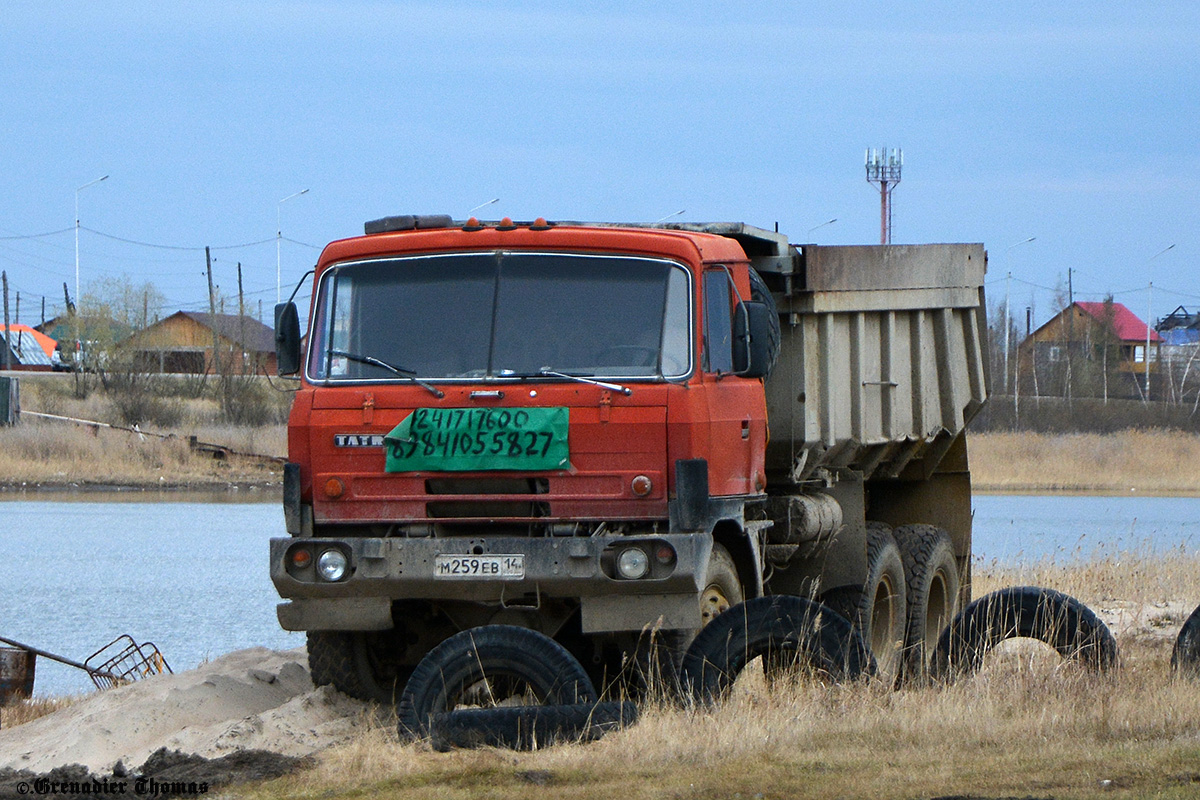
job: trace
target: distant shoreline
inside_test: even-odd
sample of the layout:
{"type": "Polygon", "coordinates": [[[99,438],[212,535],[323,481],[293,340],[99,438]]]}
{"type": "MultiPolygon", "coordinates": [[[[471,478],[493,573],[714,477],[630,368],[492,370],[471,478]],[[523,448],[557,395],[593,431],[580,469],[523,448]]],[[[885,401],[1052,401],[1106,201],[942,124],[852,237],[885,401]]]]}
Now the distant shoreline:
{"type": "MultiPolygon", "coordinates": [[[[269,497],[278,500],[283,486],[280,463],[230,454],[222,459],[187,447],[186,437],[141,440],[124,432],[93,432],[74,426],[35,424],[0,431],[0,500],[19,494],[49,496],[82,493],[99,496],[150,493],[269,497]]],[[[973,490],[976,494],[1015,495],[1046,494],[1109,496],[1200,497],[1200,435],[1162,430],[1130,430],[1107,434],[1042,434],[1030,432],[970,433],[968,447],[973,490]]],[[[281,456],[287,449],[284,426],[205,431],[207,439],[229,445],[231,449],[281,456]]]]}
{"type": "Polygon", "coordinates": [[[223,500],[243,500],[255,502],[275,502],[281,499],[282,485],[278,482],[205,482],[201,481],[153,483],[147,482],[74,482],[52,481],[1,481],[0,486],[0,501],[16,499],[23,495],[36,496],[40,499],[77,499],[110,499],[142,497],[159,494],[172,498],[187,496],[219,497],[223,500]]]}

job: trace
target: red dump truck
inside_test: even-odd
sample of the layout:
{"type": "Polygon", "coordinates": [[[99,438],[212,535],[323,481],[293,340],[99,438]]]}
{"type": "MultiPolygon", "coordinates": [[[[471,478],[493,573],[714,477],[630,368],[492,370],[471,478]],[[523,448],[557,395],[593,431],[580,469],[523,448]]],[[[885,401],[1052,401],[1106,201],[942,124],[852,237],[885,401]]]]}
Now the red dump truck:
{"type": "Polygon", "coordinates": [[[294,303],[276,308],[279,370],[300,380],[289,421],[283,504],[288,535],[270,540],[271,577],[282,599],[277,616],[286,630],[306,631],[313,680],[361,698],[393,702],[421,656],[458,631],[499,623],[531,628],[563,644],[599,683],[621,673],[653,630],[682,641],[732,604],[768,593],[819,598],[858,625],[885,675],[920,674],[937,633],[970,596],[971,511],[965,425],[986,398],[984,249],[976,244],[857,246],[795,245],[779,233],[739,223],[671,224],[481,221],[417,215],[367,222],[365,235],[329,243],[316,265],[305,338],[294,303]]]}

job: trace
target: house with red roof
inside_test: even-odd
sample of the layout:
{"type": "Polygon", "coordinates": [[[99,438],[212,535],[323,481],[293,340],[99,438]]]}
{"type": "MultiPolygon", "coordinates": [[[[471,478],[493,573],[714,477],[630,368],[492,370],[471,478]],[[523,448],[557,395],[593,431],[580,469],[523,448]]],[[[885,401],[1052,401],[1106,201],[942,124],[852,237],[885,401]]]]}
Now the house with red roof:
{"type": "MultiPolygon", "coordinates": [[[[1018,366],[1023,376],[1032,376],[1036,386],[1039,378],[1046,386],[1038,385],[1036,391],[1045,394],[1063,394],[1053,384],[1062,380],[1070,372],[1074,393],[1112,396],[1135,395],[1157,371],[1163,337],[1127,307],[1117,302],[1079,302],[1072,304],[1030,334],[1018,347],[1018,366]]],[[[1028,380],[1022,379],[1022,391],[1026,391],[1028,380]]]]}
{"type": "Polygon", "coordinates": [[[12,370],[48,371],[52,369],[52,361],[57,342],[51,338],[27,325],[10,323],[7,327],[0,325],[0,368],[5,362],[4,348],[8,349],[7,362],[12,370]]]}

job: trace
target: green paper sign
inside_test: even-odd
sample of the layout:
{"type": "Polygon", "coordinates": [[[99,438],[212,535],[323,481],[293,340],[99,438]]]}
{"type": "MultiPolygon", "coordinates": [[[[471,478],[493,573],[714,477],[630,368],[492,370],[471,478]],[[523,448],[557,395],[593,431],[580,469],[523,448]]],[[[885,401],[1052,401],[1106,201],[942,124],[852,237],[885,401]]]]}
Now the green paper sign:
{"type": "Polygon", "coordinates": [[[418,408],[385,436],[386,472],[438,471],[551,470],[569,467],[569,409],[565,407],[546,408],[491,409],[465,408],[436,409],[418,408]]]}

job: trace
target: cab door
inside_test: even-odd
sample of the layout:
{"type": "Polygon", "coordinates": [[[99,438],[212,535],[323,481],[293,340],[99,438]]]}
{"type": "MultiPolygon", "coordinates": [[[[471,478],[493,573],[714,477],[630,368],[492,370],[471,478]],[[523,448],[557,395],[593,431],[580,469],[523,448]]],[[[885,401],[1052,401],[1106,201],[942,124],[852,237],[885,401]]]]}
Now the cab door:
{"type": "Polygon", "coordinates": [[[703,347],[702,352],[703,385],[706,393],[709,419],[709,475],[710,493],[715,496],[743,495],[755,493],[756,452],[761,463],[762,439],[765,435],[765,399],[760,380],[741,378],[733,374],[733,311],[735,298],[731,274],[725,267],[715,267],[704,272],[702,302],[703,347]]]}

